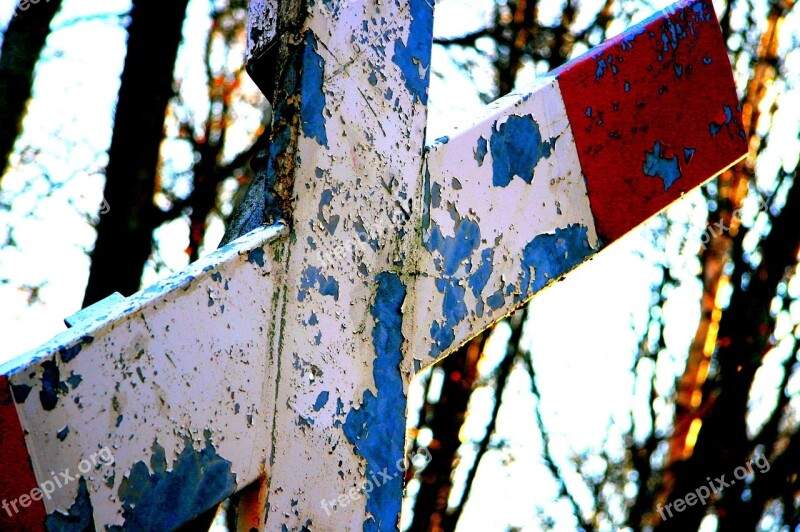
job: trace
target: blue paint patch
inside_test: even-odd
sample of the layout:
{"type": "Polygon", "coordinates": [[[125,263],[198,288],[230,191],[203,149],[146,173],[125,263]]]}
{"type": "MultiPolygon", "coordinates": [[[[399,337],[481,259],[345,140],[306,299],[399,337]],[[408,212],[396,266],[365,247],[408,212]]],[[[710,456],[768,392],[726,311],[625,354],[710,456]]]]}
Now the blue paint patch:
{"type": "Polygon", "coordinates": [[[680,79],[682,76],[683,69],[682,65],[680,65],[676,63],[674,66],[674,70],[677,77],[678,78],[680,79]]]}
{"type": "Polygon", "coordinates": [[[319,322],[317,315],[314,313],[312,313],[309,319],[308,324],[313,326],[318,324],[319,322]]]}
{"type": "Polygon", "coordinates": [[[629,92],[631,87],[629,82],[626,81],[624,84],[624,90],[625,92],[629,92]]]}
{"type": "Polygon", "coordinates": [[[703,57],[702,62],[706,65],[710,65],[712,62],[712,57],[703,57]]]}
{"type": "Polygon", "coordinates": [[[723,105],[723,111],[725,115],[725,120],[721,123],[711,122],[710,127],[710,133],[712,137],[716,135],[725,126],[731,123],[732,119],[732,111],[729,105],[723,105]]]}
{"type": "Polygon", "coordinates": [[[65,380],[73,390],[77,388],[80,384],[82,382],[82,378],[81,375],[76,374],[73,372],[71,372],[69,377],[65,380]]]}
{"type": "Polygon", "coordinates": [[[322,391],[318,396],[313,407],[314,411],[320,411],[325,405],[329,399],[329,391],[322,391]]]}
{"type": "Polygon", "coordinates": [[[437,333],[431,335],[436,337],[432,350],[431,356],[438,356],[445,349],[451,345],[454,338],[454,330],[457,325],[467,317],[468,311],[464,299],[466,292],[466,288],[460,285],[458,279],[452,278],[446,278],[444,279],[437,279],[435,283],[438,291],[444,295],[442,305],[443,322],[436,332],[437,333]]]}
{"type": "Polygon", "coordinates": [[[477,300],[475,312],[479,317],[483,317],[484,305],[481,293],[485,287],[493,271],[493,255],[494,251],[491,247],[481,251],[481,261],[479,265],[476,269],[467,279],[473,295],[477,300]]]}
{"type": "Polygon", "coordinates": [[[487,298],[487,303],[492,310],[496,310],[502,307],[505,303],[505,299],[503,293],[503,288],[500,288],[487,298]]]}
{"type": "Polygon", "coordinates": [[[629,30],[622,39],[621,46],[622,51],[630,51],[633,47],[634,42],[637,37],[645,32],[646,28],[643,26],[638,26],[637,29],[629,30]]]}
{"type": "Polygon", "coordinates": [[[403,75],[406,87],[413,99],[419,100],[422,105],[427,105],[433,26],[433,3],[426,0],[409,0],[411,21],[407,43],[406,45],[399,38],[395,42],[393,61],[400,69],[403,75]]]}
{"type": "Polygon", "coordinates": [[[16,385],[11,384],[11,390],[13,397],[15,403],[19,404],[23,404],[27,399],[31,391],[32,391],[32,387],[24,384],[16,385]]]}
{"type": "Polygon", "coordinates": [[[305,135],[316,140],[319,144],[327,147],[326,123],[324,113],[326,102],[323,86],[325,61],[317,52],[318,44],[313,32],[308,30],[305,37],[306,43],[303,61],[303,74],[301,87],[302,95],[302,103],[300,111],[303,130],[305,135]]]}
{"type": "Polygon", "coordinates": [[[684,151],[684,160],[687,165],[689,164],[694,155],[697,149],[693,148],[684,148],[683,153],[684,151]]]}
{"type": "Polygon", "coordinates": [[[90,497],[85,478],[81,476],[79,479],[78,492],[75,500],[66,514],[57,511],[52,513],[48,514],[45,520],[45,529],[51,532],[80,532],[88,530],[94,530],[93,513],[90,497]]]}
{"type": "MultiPolygon", "coordinates": [[[[465,273],[470,274],[471,266],[469,259],[480,244],[480,228],[477,222],[459,217],[457,212],[453,211],[451,215],[455,220],[453,237],[444,236],[439,226],[433,221],[429,239],[423,244],[432,253],[437,251],[440,257],[434,257],[434,262],[442,277],[436,280],[437,290],[444,295],[442,306],[442,321],[432,322],[430,331],[432,340],[429,356],[436,357],[453,343],[455,336],[454,328],[467,316],[467,308],[464,299],[466,288],[460,285],[458,279],[453,277],[463,264],[465,273]]],[[[486,267],[482,262],[478,269],[469,277],[477,275],[473,282],[480,286],[486,267]]]]}
{"type": "Polygon", "coordinates": [[[58,440],[63,442],[66,438],[68,435],[70,431],[68,425],[61,430],[57,432],[57,436],[58,440]]]}
{"type": "Polygon", "coordinates": [[[667,53],[671,47],[673,51],[677,50],[680,41],[688,37],[683,27],[680,23],[676,23],[673,19],[667,18],[662,25],[661,37],[662,45],[663,43],[662,50],[667,53]]]}
{"type": "Polygon", "coordinates": [[[519,287],[522,294],[515,297],[517,302],[538,292],[550,281],[567,272],[582,262],[594,252],[589,243],[587,233],[587,228],[578,224],[572,224],[564,228],[557,228],[554,234],[542,234],[537,236],[527,244],[523,250],[522,266],[524,271],[520,274],[520,283],[519,287]]]}
{"type": "Polygon", "coordinates": [[[486,155],[488,151],[488,144],[486,139],[482,136],[477,139],[477,146],[474,152],[474,156],[479,166],[482,166],[486,155]]]}
{"type": "Polygon", "coordinates": [[[703,22],[707,22],[711,21],[712,17],[711,10],[709,6],[701,2],[693,4],[692,8],[696,20],[703,22]]]}
{"type": "Polygon", "coordinates": [[[675,181],[681,177],[681,173],[677,156],[669,158],[662,156],[662,149],[660,141],[655,141],[652,153],[645,150],[645,161],[643,164],[643,171],[645,175],[652,177],[657,177],[662,178],[664,189],[666,192],[673,185],[675,181]]]}
{"type": "Polygon", "coordinates": [[[58,402],[58,396],[62,394],[67,394],[69,390],[65,384],[60,381],[60,372],[54,360],[47,360],[41,363],[42,372],[41,379],[40,401],[43,409],[49,411],[54,409],[58,402]]]}
{"type": "Polygon", "coordinates": [[[460,219],[455,221],[454,233],[453,237],[443,235],[438,225],[434,222],[428,242],[426,246],[431,252],[438,251],[443,260],[440,270],[449,277],[455,274],[459,266],[468,259],[477,248],[480,242],[480,227],[476,222],[466,219],[460,219]]]}
{"type": "Polygon", "coordinates": [[[257,248],[248,252],[247,261],[250,263],[254,263],[261,267],[265,266],[264,253],[264,248],[257,248]]]}
{"type": "Polygon", "coordinates": [[[219,456],[210,440],[210,431],[205,432],[205,449],[195,450],[190,437],[184,437],[185,448],[175,459],[168,471],[165,450],[155,441],[149,467],[143,460],[133,465],[127,478],[123,478],[118,493],[123,508],[124,526],[113,526],[108,529],[115,532],[126,530],[174,530],[194,517],[207,510],[233,493],[236,487],[236,478],[231,469],[231,462],[219,456]]]}
{"type": "Polygon", "coordinates": [[[449,140],[449,136],[443,136],[436,139],[435,140],[436,143],[447,144],[449,140]]]}
{"type": "Polygon", "coordinates": [[[601,58],[597,61],[596,76],[596,80],[600,81],[600,79],[604,74],[607,67],[608,66],[605,59],[601,58]]]}
{"type": "Polygon", "coordinates": [[[587,106],[586,108],[585,115],[587,117],[591,117],[592,115],[592,108],[587,106]]]}
{"type": "Polygon", "coordinates": [[[73,346],[69,348],[63,347],[59,349],[59,354],[61,359],[63,363],[67,363],[73,360],[81,351],[83,346],[92,343],[94,337],[86,335],[81,337],[80,342],[73,346]]]}
{"type": "Polygon", "coordinates": [[[222,276],[221,272],[214,272],[211,277],[212,280],[216,282],[222,282],[222,276]]]}
{"type": "Polygon", "coordinates": [[[387,100],[391,100],[393,96],[393,92],[391,88],[388,88],[385,95],[385,99],[387,100]]]}
{"type": "Polygon", "coordinates": [[[371,72],[368,78],[369,82],[372,86],[376,86],[378,81],[377,78],[377,77],[374,72],[371,72]]]}
{"type": "Polygon", "coordinates": [[[311,288],[318,286],[320,294],[324,296],[333,296],[338,302],[339,292],[339,284],[333,276],[326,276],[321,273],[321,268],[308,266],[304,271],[302,277],[297,299],[302,302],[308,295],[311,288]]]}
{"type": "Polygon", "coordinates": [[[431,189],[431,204],[432,208],[437,209],[441,206],[441,184],[434,182],[431,189]]]}
{"type": "Polygon", "coordinates": [[[372,371],[378,395],[369,390],[364,392],[361,407],[351,409],[343,426],[343,432],[358,454],[364,458],[367,464],[366,478],[383,472],[391,476],[374,489],[367,498],[366,510],[371,516],[363,522],[363,531],[395,530],[402,499],[402,475],[398,474],[396,464],[403,456],[405,433],[405,398],[399,366],[402,359],[402,307],[406,294],[406,287],[395,273],[385,272],[376,276],[377,288],[374,302],[370,310],[375,323],[372,333],[373,345],[376,357],[372,371]]]}
{"type": "Polygon", "coordinates": [[[498,126],[496,121],[493,127],[493,133],[489,142],[492,155],[493,186],[506,187],[516,175],[528,184],[532,182],[534,169],[539,161],[543,158],[549,158],[558,138],[551,138],[547,141],[543,141],[538,123],[534,119],[531,115],[521,116],[511,115],[506,122],[498,126]]]}

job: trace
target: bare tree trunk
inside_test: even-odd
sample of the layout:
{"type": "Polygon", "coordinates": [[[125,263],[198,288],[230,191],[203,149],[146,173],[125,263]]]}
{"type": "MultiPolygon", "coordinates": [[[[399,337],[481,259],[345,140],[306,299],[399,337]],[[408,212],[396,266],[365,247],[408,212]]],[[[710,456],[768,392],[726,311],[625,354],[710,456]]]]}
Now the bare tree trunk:
{"type": "Polygon", "coordinates": [[[27,4],[28,8],[24,11],[17,9],[6,30],[0,52],[0,181],[6,171],[15,141],[22,129],[22,122],[26,113],[27,103],[31,95],[35,67],[50,31],[51,21],[61,5],[61,0],[53,0],[35,5],[27,4]]]}
{"type": "Polygon", "coordinates": [[[128,49],[123,70],[109,155],[104,196],[110,207],[109,212],[102,217],[97,228],[97,239],[93,253],[89,279],[84,298],[85,307],[116,291],[128,295],[138,290],[144,265],[152,249],[152,231],[159,225],[161,216],[153,201],[166,107],[173,92],[173,72],[188,0],[161,3],[134,0],[128,32],[128,49]]]}

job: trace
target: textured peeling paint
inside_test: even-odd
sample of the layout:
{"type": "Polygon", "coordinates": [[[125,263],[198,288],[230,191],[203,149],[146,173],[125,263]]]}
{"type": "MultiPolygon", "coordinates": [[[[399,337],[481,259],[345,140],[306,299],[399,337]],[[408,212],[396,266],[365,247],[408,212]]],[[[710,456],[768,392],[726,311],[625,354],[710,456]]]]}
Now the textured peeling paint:
{"type": "Polygon", "coordinates": [[[60,350],[59,354],[61,359],[63,363],[67,363],[74,359],[79,354],[82,349],[84,345],[91,344],[93,337],[89,336],[82,337],[80,342],[68,348],[66,347],[60,350]]]}
{"type": "Polygon", "coordinates": [[[486,139],[482,136],[478,138],[476,149],[475,147],[474,152],[474,158],[478,163],[480,167],[483,163],[488,151],[488,144],[486,139]]]}
{"type": "Polygon", "coordinates": [[[256,264],[261,267],[265,266],[264,253],[264,248],[258,248],[248,252],[248,256],[247,258],[248,262],[256,264]]]}
{"type": "Polygon", "coordinates": [[[455,235],[452,237],[444,235],[438,225],[434,223],[431,230],[431,236],[425,247],[432,252],[438,252],[437,264],[444,275],[449,276],[454,275],[459,267],[468,260],[472,253],[478,246],[480,242],[480,226],[474,221],[458,217],[455,223],[455,235]]]}
{"type": "Polygon", "coordinates": [[[45,523],[45,528],[50,532],[83,532],[89,530],[94,530],[93,514],[93,510],[85,478],[81,476],[78,480],[78,493],[75,501],[66,513],[63,513],[58,511],[48,514],[45,523]]]}
{"type": "Polygon", "coordinates": [[[483,315],[483,300],[481,296],[482,292],[486,285],[493,271],[494,250],[491,248],[487,248],[481,251],[481,261],[476,269],[468,278],[468,284],[470,285],[473,295],[477,299],[475,313],[480,317],[483,315]]]}
{"type": "Polygon", "coordinates": [[[310,30],[306,32],[305,40],[306,44],[303,63],[302,92],[303,104],[300,110],[302,124],[305,135],[314,139],[321,145],[327,146],[328,142],[324,112],[326,107],[326,102],[323,85],[325,66],[325,61],[317,52],[318,45],[315,35],[310,30]]]}
{"type": "Polygon", "coordinates": [[[533,170],[542,158],[549,158],[557,139],[551,138],[545,141],[542,137],[539,125],[532,116],[521,116],[511,115],[503,124],[495,124],[489,143],[492,156],[493,186],[507,187],[515,175],[530,185],[533,178],[533,170]]]}
{"type": "Polygon", "coordinates": [[[662,179],[665,192],[669,189],[675,181],[681,177],[681,171],[677,156],[668,157],[664,151],[660,142],[655,140],[652,151],[645,151],[645,160],[643,166],[643,171],[645,175],[662,179]]]}
{"type": "Polygon", "coordinates": [[[613,241],[637,225],[652,212],[660,210],[694,186],[724,169],[730,162],[730,153],[740,154],[746,151],[746,141],[739,133],[738,100],[725,47],[711,0],[685,0],[637,25],[624,34],[609,40],[590,53],[595,60],[589,62],[573,62],[554,71],[568,112],[587,185],[598,234],[603,242],[613,241]],[[626,203],[626,209],[617,208],[619,196],[639,198],[626,203]],[[691,149],[691,167],[682,157],[683,148],[691,149]],[[597,69],[599,60],[605,61],[604,75],[597,77],[597,69]],[[585,112],[588,104],[592,109],[591,117],[585,112]],[[675,153],[664,153],[670,146],[675,153]]]}
{"type": "MultiPolygon", "coordinates": [[[[469,259],[480,244],[480,227],[475,221],[461,218],[454,210],[452,215],[455,219],[455,233],[453,237],[445,236],[436,222],[432,223],[430,236],[424,245],[430,252],[435,254],[434,260],[439,276],[435,283],[436,288],[443,296],[441,303],[441,314],[442,318],[431,323],[430,332],[432,343],[429,355],[435,358],[445,349],[451,346],[455,339],[455,327],[467,317],[467,308],[464,301],[466,289],[455,276],[459,270],[467,268],[469,259]]],[[[483,264],[474,282],[476,287],[483,281],[482,276],[486,274],[483,264]]]]}
{"type": "Polygon", "coordinates": [[[411,16],[411,21],[407,43],[404,43],[400,40],[395,41],[395,52],[392,60],[401,69],[407,91],[420,101],[422,105],[427,105],[429,79],[430,73],[430,57],[431,53],[430,38],[433,28],[433,5],[426,0],[409,0],[411,16]]]}
{"type": "Polygon", "coordinates": [[[386,530],[395,530],[402,497],[402,478],[395,465],[402,457],[405,434],[405,397],[399,367],[402,357],[401,349],[403,342],[401,330],[403,316],[402,309],[406,294],[406,287],[396,274],[385,272],[376,276],[377,290],[370,312],[374,320],[372,340],[376,355],[373,370],[376,394],[369,390],[365,391],[360,408],[351,409],[342,428],[346,437],[366,462],[366,478],[377,477],[382,472],[392,476],[369,494],[366,507],[371,516],[363,522],[363,531],[386,530]]]}
{"type": "Polygon", "coordinates": [[[333,276],[327,276],[322,273],[320,267],[309,266],[304,270],[303,275],[300,281],[300,286],[298,293],[297,300],[303,302],[308,295],[310,288],[317,287],[321,295],[327,296],[331,296],[337,301],[339,297],[339,284],[333,276]]]}
{"type": "Polygon", "coordinates": [[[327,404],[329,397],[329,391],[322,391],[318,396],[313,407],[315,411],[319,411],[327,404]]]}
{"type": "Polygon", "coordinates": [[[15,403],[24,404],[32,390],[31,386],[24,384],[19,385],[12,385],[11,389],[15,403]]]}
{"type": "Polygon", "coordinates": [[[40,378],[41,386],[39,396],[43,410],[53,410],[58,403],[58,396],[68,392],[68,388],[60,379],[60,372],[58,367],[54,361],[47,361],[42,364],[42,374],[40,378]]]}
{"type": "Polygon", "coordinates": [[[205,448],[196,451],[190,438],[184,438],[184,448],[168,466],[164,448],[157,442],[153,444],[149,465],[143,461],[138,461],[122,481],[118,495],[123,504],[124,527],[110,527],[111,531],[134,530],[172,530],[208,509],[234,492],[237,480],[231,471],[231,463],[217,454],[207,431],[205,438],[205,448]]]}
{"type": "Polygon", "coordinates": [[[587,228],[579,225],[575,224],[562,228],[557,228],[554,234],[544,234],[536,236],[523,250],[522,264],[523,270],[520,276],[520,287],[525,297],[535,294],[546,285],[582,262],[594,252],[588,241],[587,228]]]}

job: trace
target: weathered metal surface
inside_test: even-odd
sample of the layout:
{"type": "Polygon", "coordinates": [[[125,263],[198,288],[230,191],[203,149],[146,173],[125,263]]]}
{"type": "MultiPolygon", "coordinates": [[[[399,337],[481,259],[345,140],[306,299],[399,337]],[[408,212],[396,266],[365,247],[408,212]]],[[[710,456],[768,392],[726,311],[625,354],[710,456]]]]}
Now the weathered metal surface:
{"type": "Polygon", "coordinates": [[[268,246],[287,230],[281,225],[262,228],[190,266],[186,271],[126,299],[123,304],[107,309],[108,313],[83,320],[37,350],[0,367],[0,394],[12,392],[16,404],[0,404],[2,423],[2,484],[5,498],[17,501],[16,509],[0,513],[2,529],[13,519],[32,529],[42,528],[40,516],[47,512],[47,527],[57,529],[68,522],[95,522],[99,530],[107,525],[143,529],[171,529],[263,475],[263,456],[271,450],[270,428],[275,389],[272,360],[264,356],[276,338],[275,317],[281,297],[288,297],[267,255],[274,253],[268,246]],[[13,445],[23,434],[10,425],[13,406],[19,415],[35,477],[47,495],[32,503],[35,509],[21,507],[19,497],[31,493],[37,484],[23,474],[28,457],[13,445]],[[166,511],[155,511],[166,500],[172,501],[166,511]]]}
{"type": "Polygon", "coordinates": [[[485,115],[437,141],[429,150],[424,178],[425,211],[419,281],[416,288],[413,363],[419,366],[447,353],[530,298],[536,292],[683,195],[745,155],[746,148],[730,66],[711,2],[696,1],[677,4],[560,68],[523,93],[510,95],[492,104],[485,115]]]}
{"type": "Polygon", "coordinates": [[[109,300],[101,312],[92,308],[69,319],[74,327],[38,350],[0,368],[0,401],[12,391],[16,402],[0,403],[1,436],[0,481],[4,497],[18,497],[67,468],[82,474],[18,514],[32,527],[47,517],[51,526],[94,519],[96,527],[170,529],[246,486],[247,525],[267,529],[396,529],[401,500],[406,390],[412,374],[495,321],[617,237],[746,153],[736,136],[737,110],[729,106],[720,120],[697,98],[679,96],[713,91],[725,106],[734,92],[727,60],[708,2],[686,2],[546,78],[525,93],[502,98],[472,122],[428,149],[423,148],[433,12],[430,2],[312,2],[306,17],[280,11],[277,0],[251,2],[251,70],[259,77],[267,65],[280,65],[276,81],[257,79],[274,98],[275,119],[267,165],[270,194],[264,212],[274,217],[291,212],[290,230],[281,224],[256,230],[175,277],[123,301],[109,300]],[[94,456],[87,472],[76,468],[94,456]],[[681,120],[678,136],[668,125],[681,120]],[[674,74],[652,76],[656,67],[674,74]]]}
{"type": "Polygon", "coordinates": [[[599,248],[593,219],[575,144],[556,78],[547,78],[526,94],[511,95],[496,102],[478,123],[437,142],[428,154],[424,185],[427,204],[420,264],[421,275],[416,286],[415,318],[418,328],[412,337],[417,364],[427,364],[455,347],[526,301],[537,291],[583,261],[599,248]]]}
{"type": "Polygon", "coordinates": [[[725,46],[711,1],[680,2],[667,9],[664,16],[655,16],[589,52],[582,61],[572,62],[555,71],[573,130],[592,205],[599,237],[606,243],[618,238],[698,184],[719,173],[747,151],[737,95],[725,46]]]}

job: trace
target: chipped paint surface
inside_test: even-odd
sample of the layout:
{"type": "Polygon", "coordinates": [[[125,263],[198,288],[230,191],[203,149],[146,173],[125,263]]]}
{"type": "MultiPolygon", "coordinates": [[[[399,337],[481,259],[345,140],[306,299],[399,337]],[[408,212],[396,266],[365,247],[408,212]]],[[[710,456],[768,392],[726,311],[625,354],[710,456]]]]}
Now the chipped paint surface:
{"type": "Polygon", "coordinates": [[[292,218],[257,229],[173,277],[128,298],[113,297],[70,318],[72,328],[39,349],[0,367],[0,487],[15,498],[55,471],[73,470],[99,449],[111,449],[113,461],[96,464],[25,516],[59,530],[85,525],[90,515],[98,529],[170,529],[247,486],[239,510],[248,524],[266,530],[395,530],[401,503],[406,389],[414,373],[510,312],[626,231],[745,154],[738,137],[739,113],[726,99],[733,91],[727,57],[705,0],[685,2],[520,92],[498,100],[472,122],[424,147],[433,8],[427,0],[389,3],[321,1],[302,3],[303,14],[279,11],[277,0],[251,1],[249,69],[263,88],[272,67],[280,68],[267,91],[273,98],[274,120],[266,170],[270,192],[265,198],[265,219],[292,218]],[[708,86],[721,95],[717,106],[689,96],[708,92],[708,86]],[[635,144],[617,141],[630,136],[620,116],[636,121],[635,144]],[[680,141],[675,139],[674,93],[680,94],[680,141]],[[653,61],[661,64],[659,87],[649,82],[653,61]],[[161,511],[166,498],[179,500],[169,512],[161,511]]]}
{"type": "Polygon", "coordinates": [[[206,428],[204,436],[205,442],[203,449],[196,449],[192,437],[184,437],[184,447],[168,467],[165,449],[157,441],[151,446],[152,453],[148,462],[141,460],[134,465],[126,477],[122,479],[118,494],[122,502],[125,525],[119,529],[152,530],[174,530],[193,517],[211,508],[214,504],[232,494],[236,488],[236,477],[231,470],[231,462],[219,456],[212,442],[211,431],[206,428]],[[169,511],[164,511],[163,501],[170,501],[169,511]]]}
{"type": "MultiPolygon", "coordinates": [[[[39,349],[0,367],[0,373],[11,382],[18,414],[27,433],[26,440],[36,478],[41,482],[69,469],[69,476],[84,479],[97,527],[122,526],[130,519],[147,522],[141,513],[158,511],[141,502],[152,501],[160,482],[151,460],[156,440],[169,470],[186,481],[202,479],[209,487],[196,486],[196,492],[182,492],[182,520],[210,506],[235,489],[242,488],[263,474],[263,458],[270,450],[269,426],[271,418],[266,411],[274,394],[273,367],[266,355],[275,339],[272,317],[277,310],[270,303],[278,283],[270,261],[247,260],[260,255],[252,251],[282,244],[278,238],[287,229],[277,226],[259,229],[191,266],[188,270],[126,299],[123,305],[107,309],[110,315],[91,315],[39,349]],[[110,464],[96,460],[84,475],[81,463],[102,448],[108,448],[115,458],[110,464]],[[225,489],[213,490],[211,479],[220,477],[218,464],[230,464],[225,489]],[[125,504],[135,501],[130,497],[140,497],[135,513],[125,504]],[[210,464],[203,460],[210,455],[209,444],[218,460],[210,464]],[[142,484],[143,467],[148,470],[149,480],[142,484]],[[211,295],[215,305],[206,304],[211,295]]],[[[82,483],[75,480],[56,490],[43,503],[49,522],[58,530],[83,507],[82,483]]],[[[13,484],[20,487],[9,499],[31,491],[16,477],[13,484]]],[[[1,474],[6,474],[8,465],[3,461],[1,474]]],[[[4,452],[11,449],[3,442],[4,452]]]]}
{"type": "Polygon", "coordinates": [[[395,466],[398,460],[402,460],[405,434],[405,394],[400,368],[403,341],[402,330],[403,313],[402,307],[406,294],[406,287],[397,275],[390,273],[381,273],[376,277],[377,291],[370,312],[375,322],[372,334],[372,341],[376,357],[373,367],[373,375],[377,389],[376,395],[369,389],[365,392],[360,407],[351,409],[343,427],[344,434],[360,456],[365,459],[367,466],[364,477],[378,479],[380,473],[388,474],[391,478],[374,487],[366,504],[366,510],[370,515],[363,523],[363,530],[394,530],[399,516],[402,496],[402,476],[395,466]]]}
{"type": "Polygon", "coordinates": [[[304,30],[304,68],[298,82],[302,88],[300,110],[302,135],[298,136],[291,246],[282,263],[289,285],[282,350],[274,355],[280,360],[280,377],[274,411],[274,451],[270,456],[265,529],[302,529],[395,530],[403,475],[376,489],[368,498],[362,496],[343,505],[336,499],[390,466],[389,475],[397,472],[394,463],[402,456],[404,441],[405,385],[414,373],[400,373],[407,346],[400,331],[406,309],[401,307],[409,278],[419,205],[418,190],[422,166],[431,44],[432,5],[425,0],[395,3],[314,2],[304,30]],[[323,455],[331,467],[321,468],[314,465],[323,455]]]}
{"type": "Polygon", "coordinates": [[[746,150],[746,146],[731,69],[711,0],[684,0],[647,20],[587,53],[581,60],[567,64],[556,71],[572,127],[592,203],[598,235],[604,243],[619,237],[702,181],[720,172],[746,150]],[[620,207],[619,197],[639,197],[620,207]]]}
{"type": "Polygon", "coordinates": [[[423,236],[424,250],[419,268],[427,275],[418,280],[416,288],[417,329],[413,335],[415,356],[426,364],[451,350],[522,303],[547,283],[557,278],[599,249],[590,204],[569,122],[556,78],[538,82],[529,93],[508,96],[495,104],[477,124],[451,135],[448,144],[431,147],[426,161],[432,189],[439,190],[440,199],[429,204],[430,226],[423,236]],[[551,260],[543,247],[555,246],[551,260]],[[451,186],[455,178],[460,186],[451,186]]]}

